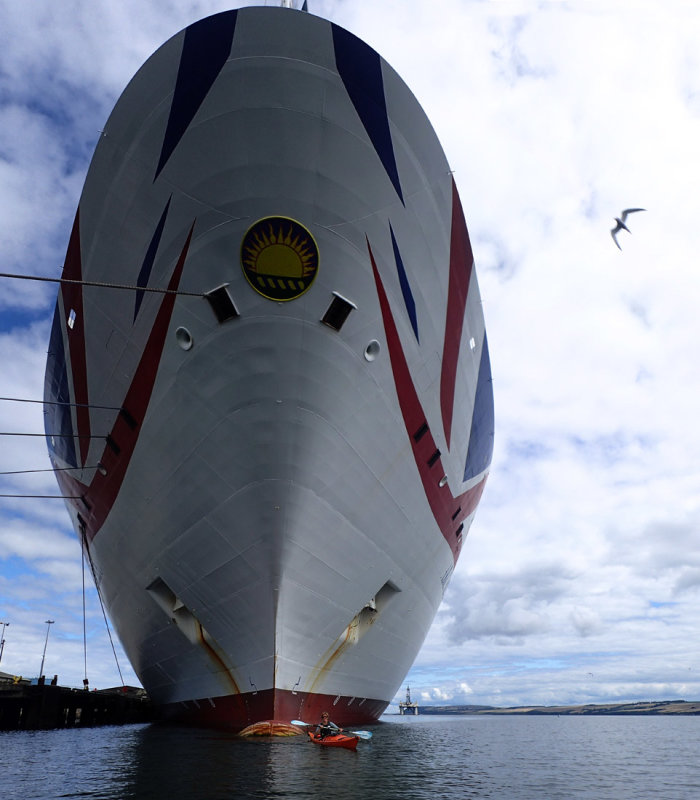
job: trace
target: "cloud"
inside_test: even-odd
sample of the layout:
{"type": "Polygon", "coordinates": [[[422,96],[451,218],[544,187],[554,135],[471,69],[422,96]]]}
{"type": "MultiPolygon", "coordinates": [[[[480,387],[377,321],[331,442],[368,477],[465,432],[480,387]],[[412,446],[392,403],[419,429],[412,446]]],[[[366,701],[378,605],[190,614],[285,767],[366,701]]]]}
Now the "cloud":
{"type": "Polygon", "coordinates": [[[700,568],[681,568],[678,573],[678,576],[674,584],[673,591],[673,595],[679,595],[683,593],[700,589],[700,568]]]}
{"type": "Polygon", "coordinates": [[[585,608],[579,607],[575,607],[571,613],[571,620],[574,627],[581,637],[587,637],[599,631],[601,626],[601,621],[599,615],[585,608]]]}
{"type": "Polygon", "coordinates": [[[24,520],[6,520],[0,530],[0,558],[17,557],[29,561],[54,557],[65,558],[74,561],[76,552],[80,549],[76,539],[50,529],[40,528],[24,520]]]}
{"type": "Polygon", "coordinates": [[[441,615],[449,618],[447,633],[449,641],[455,644],[462,644],[467,640],[491,637],[499,641],[511,639],[520,640],[524,637],[546,631],[551,624],[547,608],[559,601],[564,593],[564,577],[560,575],[558,569],[542,565],[519,572],[503,572],[475,577],[468,582],[460,582],[459,588],[451,590],[441,615]]]}

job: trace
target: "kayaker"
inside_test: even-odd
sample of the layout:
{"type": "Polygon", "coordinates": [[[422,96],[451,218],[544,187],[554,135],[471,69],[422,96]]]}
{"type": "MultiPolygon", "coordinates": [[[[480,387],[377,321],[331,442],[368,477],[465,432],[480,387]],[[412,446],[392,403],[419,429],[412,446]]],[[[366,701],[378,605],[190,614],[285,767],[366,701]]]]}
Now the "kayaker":
{"type": "Polygon", "coordinates": [[[328,712],[324,711],[321,715],[321,723],[317,725],[315,733],[317,738],[324,738],[327,736],[336,734],[342,732],[342,729],[337,726],[334,722],[330,721],[328,712]]]}

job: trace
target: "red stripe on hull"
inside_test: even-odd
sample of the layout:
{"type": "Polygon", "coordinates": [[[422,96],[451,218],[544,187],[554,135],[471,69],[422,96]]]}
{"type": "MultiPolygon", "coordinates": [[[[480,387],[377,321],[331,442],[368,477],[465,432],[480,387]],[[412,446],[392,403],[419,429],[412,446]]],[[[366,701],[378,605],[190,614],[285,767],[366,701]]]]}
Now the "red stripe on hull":
{"type": "Polygon", "coordinates": [[[403,349],[386,293],[368,240],[368,250],[378,295],[399,405],[404,421],[418,471],[434,518],[453,553],[455,564],[459,556],[462,542],[462,521],[476,509],[485,486],[486,475],[472,487],[455,498],[448,485],[441,485],[440,480],[445,473],[434,438],[429,427],[417,442],[414,434],[423,423],[427,423],[427,418],[417,393],[403,349]],[[430,457],[433,453],[437,454],[436,458],[430,457]]]}
{"type": "Polygon", "coordinates": [[[450,448],[456,376],[467,298],[473,263],[473,256],[465,219],[456,185],[453,178],[452,183],[452,213],[450,255],[450,270],[445,332],[440,389],[440,396],[444,430],[448,449],[450,448]]]}
{"type": "MultiPolygon", "coordinates": [[[[91,429],[89,416],[85,340],[85,326],[83,304],[82,285],[63,283],[61,289],[66,320],[74,313],[72,324],[66,328],[71,369],[77,428],[80,456],[80,466],[85,464],[89,446],[91,429]]],[[[79,209],[75,217],[62,275],[62,279],[82,281],[82,271],[79,214],[79,209]]]]}
{"type": "Polygon", "coordinates": [[[341,727],[371,724],[377,720],[387,707],[388,701],[298,692],[294,694],[288,690],[270,690],[166,704],[160,707],[161,716],[164,720],[200,727],[211,727],[239,731],[257,722],[268,720],[290,721],[295,718],[314,724],[319,722],[322,711],[328,711],[333,721],[341,727]]]}
{"type": "MultiPolygon", "coordinates": [[[[85,508],[74,500],[74,505],[85,520],[87,537],[90,542],[103,525],[119,493],[138,439],[141,423],[147,412],[176,298],[176,294],[164,294],[150,334],[123,404],[124,409],[136,424],[130,424],[122,414],[118,416],[110,433],[111,440],[119,449],[118,454],[109,446],[105,447],[100,462],[107,473],[96,472],[89,487],[64,472],[55,473],[63,493],[83,496],[86,502],[85,508]]],[[[180,280],[192,237],[195,223],[193,222],[167,288],[172,291],[178,290],[180,280]]]]}

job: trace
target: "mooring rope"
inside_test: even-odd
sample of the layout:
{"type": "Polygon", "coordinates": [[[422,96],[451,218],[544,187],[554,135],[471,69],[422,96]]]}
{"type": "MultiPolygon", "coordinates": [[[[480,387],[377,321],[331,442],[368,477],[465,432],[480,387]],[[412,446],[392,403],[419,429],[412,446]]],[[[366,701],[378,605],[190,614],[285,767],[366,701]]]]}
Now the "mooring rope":
{"type": "Polygon", "coordinates": [[[83,629],[84,651],[84,685],[87,689],[88,684],[87,671],[87,649],[86,626],[86,601],[85,578],[85,547],[81,546],[82,578],[82,596],[83,618],[83,629]]]}
{"type": "Polygon", "coordinates": [[[0,475],[6,475],[23,474],[47,472],[68,471],[73,471],[78,470],[78,471],[94,469],[100,469],[100,464],[92,466],[76,467],[65,467],[61,468],[57,467],[53,468],[31,469],[27,470],[1,471],[0,475]]]}
{"type": "Polygon", "coordinates": [[[50,437],[57,438],[68,438],[89,439],[98,438],[106,439],[107,435],[96,435],[74,434],[46,433],[18,432],[0,432],[0,436],[17,436],[38,437],[42,437],[46,438],[50,437]]]}
{"type": "Polygon", "coordinates": [[[37,276],[6,273],[0,273],[0,278],[18,279],[74,285],[87,286],[134,291],[139,291],[183,296],[204,297],[204,293],[154,287],[81,280],[61,278],[53,278],[45,276],[37,276]]]}
{"type": "Polygon", "coordinates": [[[117,407],[93,404],[69,403],[71,402],[57,401],[41,400],[21,398],[5,397],[0,397],[0,401],[5,401],[29,403],[33,403],[45,405],[50,405],[67,406],[79,408],[106,409],[105,410],[123,411],[122,407],[117,407]]]}
{"type": "Polygon", "coordinates": [[[87,553],[88,560],[96,589],[106,627],[122,686],[125,686],[123,677],[118,660],[117,654],[106,613],[97,579],[93,562],[87,543],[86,534],[84,529],[81,531],[83,547],[83,554],[87,553]]]}
{"type": "Polygon", "coordinates": [[[66,499],[77,500],[82,499],[82,496],[52,495],[39,495],[17,494],[0,494],[0,497],[5,498],[18,498],[41,499],[66,499]]]}

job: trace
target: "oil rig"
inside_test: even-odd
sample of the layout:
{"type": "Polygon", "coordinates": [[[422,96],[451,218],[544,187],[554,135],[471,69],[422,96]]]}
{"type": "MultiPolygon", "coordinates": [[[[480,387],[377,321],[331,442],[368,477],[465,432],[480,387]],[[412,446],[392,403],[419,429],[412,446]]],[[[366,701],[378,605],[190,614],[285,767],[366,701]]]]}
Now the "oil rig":
{"type": "Polygon", "coordinates": [[[411,700],[410,691],[410,686],[407,686],[406,697],[405,701],[399,702],[399,709],[400,715],[405,715],[409,714],[418,715],[419,711],[417,702],[411,700]]]}

